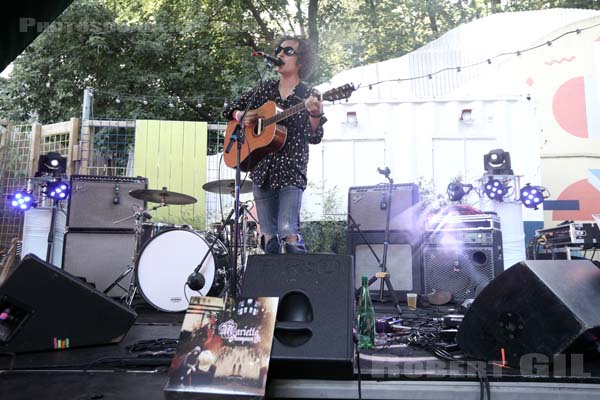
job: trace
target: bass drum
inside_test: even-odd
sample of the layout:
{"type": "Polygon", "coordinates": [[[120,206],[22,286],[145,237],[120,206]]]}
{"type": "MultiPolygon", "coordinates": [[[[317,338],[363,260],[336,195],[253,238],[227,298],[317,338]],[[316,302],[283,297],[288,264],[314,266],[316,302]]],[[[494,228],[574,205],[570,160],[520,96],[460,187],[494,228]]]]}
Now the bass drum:
{"type": "Polygon", "coordinates": [[[136,279],[140,293],[147,302],[158,310],[169,312],[178,312],[186,310],[191,296],[218,296],[224,288],[225,273],[229,257],[226,247],[211,233],[185,229],[172,229],[161,232],[148,241],[144,246],[136,262],[136,279]],[[190,289],[186,284],[189,276],[204,258],[214,240],[216,242],[211,252],[206,258],[199,272],[205,277],[205,286],[197,292],[190,289]]]}

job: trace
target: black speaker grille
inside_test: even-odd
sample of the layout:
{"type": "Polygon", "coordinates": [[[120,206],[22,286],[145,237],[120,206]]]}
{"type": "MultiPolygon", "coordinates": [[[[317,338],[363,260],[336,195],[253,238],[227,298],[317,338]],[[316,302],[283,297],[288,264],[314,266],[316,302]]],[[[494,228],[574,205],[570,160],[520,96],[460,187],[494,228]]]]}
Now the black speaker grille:
{"type": "MultiPolygon", "coordinates": [[[[64,270],[78,277],[83,277],[89,282],[94,284],[97,290],[104,291],[133,263],[133,257],[135,249],[135,238],[133,233],[123,232],[116,232],[100,231],[98,232],[68,232],[64,238],[63,259],[62,264],[64,270]]],[[[125,293],[121,288],[115,287],[107,295],[112,296],[120,296],[125,293]]],[[[120,282],[124,288],[128,288],[134,273],[130,273],[127,277],[120,282]]]]}
{"type": "Polygon", "coordinates": [[[425,246],[423,255],[424,259],[424,284],[426,293],[437,291],[449,291],[453,296],[454,301],[461,302],[469,298],[474,298],[477,290],[489,283],[495,277],[494,266],[494,257],[492,247],[460,247],[456,249],[450,249],[434,246],[425,246]]]}
{"type": "Polygon", "coordinates": [[[145,208],[145,201],[130,197],[129,192],[133,190],[147,189],[147,182],[146,178],[93,176],[83,175],[72,175],[71,180],[71,195],[69,199],[67,222],[69,229],[96,230],[102,229],[117,230],[133,230],[135,221],[131,218],[115,225],[115,222],[132,216],[134,207],[145,208]]]}

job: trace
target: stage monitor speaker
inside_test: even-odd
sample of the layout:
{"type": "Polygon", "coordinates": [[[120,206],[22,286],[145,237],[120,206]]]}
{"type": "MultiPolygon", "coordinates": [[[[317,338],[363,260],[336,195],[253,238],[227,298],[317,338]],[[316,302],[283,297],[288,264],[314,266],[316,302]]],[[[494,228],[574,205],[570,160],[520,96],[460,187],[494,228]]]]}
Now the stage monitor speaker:
{"type": "Polygon", "coordinates": [[[543,354],[551,360],[560,353],[567,352],[584,353],[590,347],[595,354],[599,335],[600,315],[595,300],[600,292],[600,271],[590,260],[567,260],[539,261],[527,260],[514,265],[495,278],[479,295],[468,309],[458,331],[457,342],[466,355],[478,359],[490,361],[501,360],[501,351],[505,352],[506,364],[519,368],[521,357],[528,354],[543,354]]]}
{"type": "Polygon", "coordinates": [[[115,225],[115,222],[133,215],[135,207],[144,209],[146,205],[144,201],[136,199],[129,195],[130,190],[147,189],[147,179],[139,177],[72,175],[70,180],[71,190],[68,207],[67,224],[70,230],[98,230],[102,229],[115,230],[134,230],[134,217],[115,225]]]}
{"type": "Polygon", "coordinates": [[[255,255],[249,256],[243,284],[242,297],[280,297],[269,374],[274,377],[351,379],[353,375],[353,341],[352,336],[354,295],[351,257],[321,254],[308,254],[298,255],[287,254],[283,255],[255,255]]]}
{"type": "Polygon", "coordinates": [[[33,254],[25,255],[21,262],[0,286],[0,352],[26,352],[87,346],[120,342],[133,324],[137,316],[135,312],[102,294],[75,277],[45,262],[33,254]]]}
{"type": "MultiPolygon", "coordinates": [[[[420,242],[414,235],[407,231],[390,231],[386,268],[390,275],[390,280],[395,291],[399,293],[400,297],[404,298],[405,294],[411,292],[422,293],[422,274],[420,250],[420,242]]],[[[383,262],[385,232],[367,232],[362,235],[356,232],[349,232],[347,243],[348,253],[354,257],[355,273],[354,287],[358,289],[361,285],[361,275],[370,277],[381,271],[381,267],[370,248],[369,244],[381,262],[383,262]]],[[[371,290],[379,286],[371,285],[371,290]]]]}
{"type": "Polygon", "coordinates": [[[474,298],[491,281],[503,271],[502,252],[501,242],[498,246],[461,244],[445,245],[423,245],[423,271],[424,293],[430,293],[444,291],[451,293],[454,302],[461,303],[467,299],[474,298]]]}
{"type": "MultiPolygon", "coordinates": [[[[63,259],[62,264],[64,270],[76,276],[84,278],[89,282],[94,284],[97,290],[104,291],[133,263],[133,257],[135,249],[135,233],[124,231],[75,232],[70,230],[64,237],[63,259]]],[[[122,288],[116,287],[106,294],[115,297],[121,297],[125,292],[122,288]]],[[[123,288],[128,288],[134,273],[131,273],[119,282],[123,288]]]]}
{"type": "MultiPolygon", "coordinates": [[[[376,231],[384,231],[386,227],[387,207],[386,201],[389,188],[389,184],[372,186],[350,187],[348,197],[348,226],[351,227],[357,226],[361,232],[376,231]]],[[[419,201],[419,190],[417,185],[412,183],[406,184],[394,184],[392,188],[392,196],[389,226],[389,230],[410,230],[415,228],[419,211],[416,206],[419,201]]]]}

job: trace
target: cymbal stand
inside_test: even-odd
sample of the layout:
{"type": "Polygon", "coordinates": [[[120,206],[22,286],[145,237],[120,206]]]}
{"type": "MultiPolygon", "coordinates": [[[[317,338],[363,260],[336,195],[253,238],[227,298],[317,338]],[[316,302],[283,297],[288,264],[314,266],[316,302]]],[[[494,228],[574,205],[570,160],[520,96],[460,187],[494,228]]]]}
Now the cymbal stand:
{"type": "MultiPolygon", "coordinates": [[[[241,272],[244,273],[246,268],[248,254],[247,254],[246,250],[248,246],[247,242],[248,240],[247,236],[248,230],[248,219],[252,220],[258,224],[258,220],[251,212],[248,205],[244,203],[240,208],[241,231],[232,232],[231,235],[235,234],[240,236],[241,243],[240,248],[241,272]]],[[[229,243],[233,243],[233,239],[229,243]]]]}
{"type": "MultiPolygon", "coordinates": [[[[113,288],[117,286],[125,292],[126,292],[120,299],[131,307],[134,297],[138,290],[137,283],[135,280],[135,273],[130,282],[129,288],[126,288],[119,283],[130,274],[135,268],[136,262],[138,258],[141,245],[142,231],[142,223],[147,219],[151,219],[152,217],[150,213],[142,208],[135,207],[134,214],[120,220],[113,222],[115,225],[133,218],[135,219],[134,224],[134,250],[130,265],[127,265],[127,269],[106,288],[103,293],[108,295],[108,294],[113,288]]],[[[163,202],[158,205],[151,208],[150,212],[167,205],[163,202]]]]}

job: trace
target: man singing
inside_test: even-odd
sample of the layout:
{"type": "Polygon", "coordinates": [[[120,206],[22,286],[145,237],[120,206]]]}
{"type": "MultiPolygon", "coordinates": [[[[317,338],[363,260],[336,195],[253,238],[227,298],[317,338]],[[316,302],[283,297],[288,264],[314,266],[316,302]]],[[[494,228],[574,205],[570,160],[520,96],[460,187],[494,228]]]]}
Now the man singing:
{"type": "MultiPolygon", "coordinates": [[[[319,144],[323,136],[323,124],[327,121],[322,111],[322,104],[317,93],[301,80],[309,76],[316,62],[316,52],[310,41],[302,38],[284,37],[279,42],[274,53],[284,64],[275,67],[280,76],[280,80],[268,80],[261,84],[242,122],[245,127],[254,125],[258,118],[255,110],[268,101],[274,101],[279,108],[286,109],[304,101],[306,109],[284,120],[280,124],[287,127],[287,138],[283,147],[278,151],[265,156],[250,173],[253,184],[253,193],[262,234],[261,246],[267,254],[276,254],[280,252],[284,243],[286,253],[307,253],[300,231],[300,213],[302,196],[307,184],[307,167],[309,156],[309,144],[319,144]]],[[[229,120],[239,120],[251,100],[253,89],[226,107],[222,115],[229,120]]]]}

